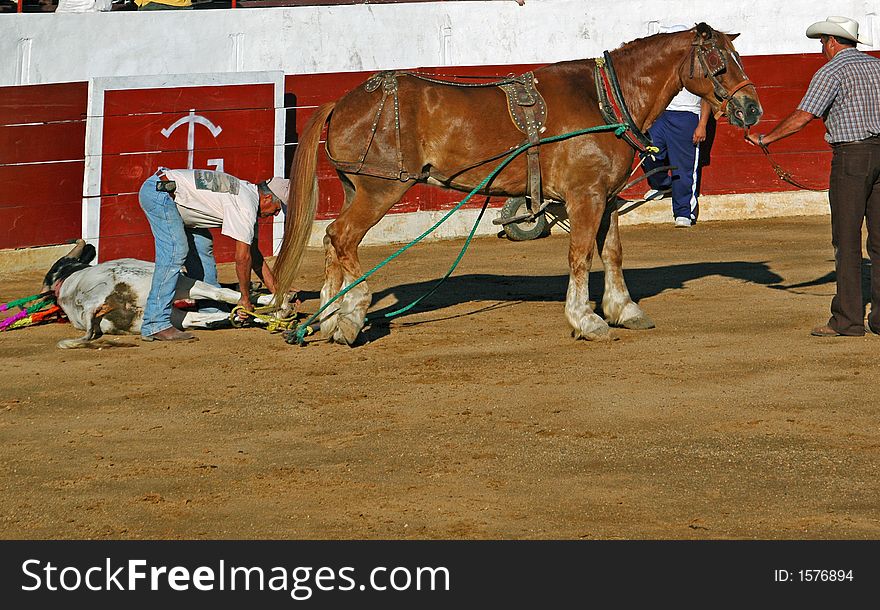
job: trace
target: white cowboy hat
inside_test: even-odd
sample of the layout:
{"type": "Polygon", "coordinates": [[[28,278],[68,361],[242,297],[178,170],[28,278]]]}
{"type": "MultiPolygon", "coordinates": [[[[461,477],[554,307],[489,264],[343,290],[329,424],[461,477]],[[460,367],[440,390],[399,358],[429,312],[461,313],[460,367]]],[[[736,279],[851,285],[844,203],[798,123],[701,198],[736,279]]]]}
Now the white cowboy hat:
{"type": "Polygon", "coordinates": [[[858,38],[859,23],[846,17],[833,16],[829,16],[826,20],[812,24],[806,31],[806,37],[816,39],[823,35],[840,37],[855,42],[867,45],[871,45],[872,43],[858,38]]]}

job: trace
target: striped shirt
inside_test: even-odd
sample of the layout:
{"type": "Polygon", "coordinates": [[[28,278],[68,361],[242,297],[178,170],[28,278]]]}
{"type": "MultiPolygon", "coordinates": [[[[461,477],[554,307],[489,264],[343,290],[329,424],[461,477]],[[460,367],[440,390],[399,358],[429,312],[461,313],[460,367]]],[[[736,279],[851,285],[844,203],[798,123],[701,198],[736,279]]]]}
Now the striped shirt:
{"type": "Polygon", "coordinates": [[[816,72],[798,109],[823,118],[827,132],[824,138],[830,143],[855,142],[880,134],[880,59],[861,52],[854,48],[847,48],[837,53],[832,59],[816,72]]]}

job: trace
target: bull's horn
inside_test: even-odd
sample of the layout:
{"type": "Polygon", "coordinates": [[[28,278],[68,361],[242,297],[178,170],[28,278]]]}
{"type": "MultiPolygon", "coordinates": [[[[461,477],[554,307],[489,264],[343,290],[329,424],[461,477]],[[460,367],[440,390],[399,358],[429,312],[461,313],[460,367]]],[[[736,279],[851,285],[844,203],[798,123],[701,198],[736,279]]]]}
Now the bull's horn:
{"type": "Polygon", "coordinates": [[[78,259],[83,252],[86,242],[81,239],[77,239],[74,248],[70,252],[65,255],[66,258],[74,258],[78,259]]]}

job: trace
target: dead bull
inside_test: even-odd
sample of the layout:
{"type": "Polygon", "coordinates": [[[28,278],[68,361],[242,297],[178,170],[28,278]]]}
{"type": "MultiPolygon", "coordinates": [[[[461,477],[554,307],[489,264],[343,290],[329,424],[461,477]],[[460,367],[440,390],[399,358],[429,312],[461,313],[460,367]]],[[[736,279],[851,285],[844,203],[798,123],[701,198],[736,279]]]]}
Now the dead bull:
{"type": "MultiPolygon", "coordinates": [[[[56,296],[57,302],[75,328],[86,331],[82,338],[62,340],[57,344],[59,348],[87,347],[104,334],[140,334],[145,304],[151,287],[154,263],[128,258],[109,261],[92,266],[91,262],[96,256],[95,247],[78,239],[76,246],[52,265],[44,280],[43,291],[52,291],[56,296]]],[[[212,300],[236,305],[242,295],[238,292],[230,289],[216,287],[181,275],[177,285],[176,299],[212,300]]],[[[210,328],[222,325],[230,315],[222,311],[186,311],[172,308],[172,324],[178,328],[210,328]]],[[[261,295],[255,303],[265,305],[271,302],[272,295],[261,295]]]]}

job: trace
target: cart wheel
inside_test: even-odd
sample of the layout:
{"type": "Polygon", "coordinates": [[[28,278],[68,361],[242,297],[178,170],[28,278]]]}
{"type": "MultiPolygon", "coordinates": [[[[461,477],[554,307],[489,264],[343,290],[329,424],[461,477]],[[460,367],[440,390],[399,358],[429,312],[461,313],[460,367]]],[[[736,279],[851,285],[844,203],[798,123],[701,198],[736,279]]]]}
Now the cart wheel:
{"type": "MultiPolygon", "coordinates": [[[[526,241],[546,236],[550,234],[548,223],[544,214],[541,214],[532,221],[523,221],[516,223],[510,223],[503,225],[503,231],[511,241],[526,241]]],[[[511,218],[528,212],[527,202],[525,197],[508,198],[501,210],[501,218],[511,218]]]]}

